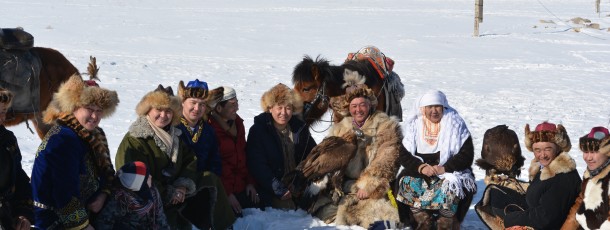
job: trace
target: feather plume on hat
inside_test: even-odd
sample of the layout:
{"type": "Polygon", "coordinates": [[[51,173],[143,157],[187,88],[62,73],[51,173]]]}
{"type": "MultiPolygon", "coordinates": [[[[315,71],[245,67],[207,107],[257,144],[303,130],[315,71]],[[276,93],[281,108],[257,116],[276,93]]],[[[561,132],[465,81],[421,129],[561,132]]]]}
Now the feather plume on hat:
{"type": "Polygon", "coordinates": [[[533,131],[530,130],[529,124],[526,124],[525,129],[525,135],[524,139],[526,148],[533,153],[533,144],[539,142],[549,142],[554,143],[559,146],[562,152],[569,152],[571,148],[571,143],[568,135],[566,130],[564,126],[560,124],[556,125],[552,123],[544,122],[538,125],[537,125],[535,130],[533,131]]]}
{"type": "Polygon", "coordinates": [[[99,107],[103,110],[101,118],[107,117],[113,114],[119,101],[117,92],[99,87],[93,79],[97,79],[97,72],[99,69],[95,63],[95,58],[91,58],[90,68],[88,68],[90,77],[93,80],[83,80],[79,74],[74,74],[65,82],[61,85],[56,93],[54,93],[53,98],[49,105],[43,113],[43,122],[50,124],[63,114],[68,114],[74,112],[77,108],[88,105],[95,105],[99,107]]]}

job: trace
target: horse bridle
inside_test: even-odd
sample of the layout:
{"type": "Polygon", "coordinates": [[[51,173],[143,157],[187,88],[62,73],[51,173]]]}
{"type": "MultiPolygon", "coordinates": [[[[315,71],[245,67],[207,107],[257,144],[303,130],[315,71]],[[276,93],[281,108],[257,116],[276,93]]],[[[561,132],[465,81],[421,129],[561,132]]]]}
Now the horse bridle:
{"type": "Polygon", "coordinates": [[[325,94],[325,89],[326,81],[323,81],[321,85],[318,88],[315,96],[313,101],[311,102],[305,103],[304,108],[304,118],[307,119],[309,114],[311,111],[312,107],[318,103],[322,103],[322,106],[328,106],[329,101],[329,97],[325,94]]]}

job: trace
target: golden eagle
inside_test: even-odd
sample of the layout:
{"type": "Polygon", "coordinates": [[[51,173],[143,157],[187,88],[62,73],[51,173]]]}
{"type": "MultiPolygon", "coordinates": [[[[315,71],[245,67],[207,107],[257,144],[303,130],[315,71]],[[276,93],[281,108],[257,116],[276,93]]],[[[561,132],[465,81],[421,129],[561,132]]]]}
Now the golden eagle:
{"type": "Polygon", "coordinates": [[[358,137],[357,132],[349,132],[340,137],[336,136],[330,136],[325,138],[315,147],[311,151],[307,158],[298,165],[292,175],[288,176],[284,181],[294,185],[298,189],[299,185],[306,185],[305,192],[305,196],[313,196],[317,194],[328,187],[330,181],[330,188],[334,189],[333,199],[336,203],[343,194],[341,188],[346,167],[357,152],[357,143],[358,137]]]}

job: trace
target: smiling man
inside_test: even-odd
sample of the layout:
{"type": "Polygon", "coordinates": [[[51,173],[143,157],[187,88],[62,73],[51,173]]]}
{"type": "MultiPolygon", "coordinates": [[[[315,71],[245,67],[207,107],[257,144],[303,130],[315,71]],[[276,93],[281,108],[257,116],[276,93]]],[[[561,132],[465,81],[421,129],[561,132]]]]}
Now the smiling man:
{"type": "Polygon", "coordinates": [[[524,195],[520,194],[513,190],[499,186],[489,192],[489,199],[493,210],[493,214],[499,218],[498,222],[503,223],[503,227],[524,226],[536,229],[560,229],[580,191],[581,180],[576,170],[575,162],[568,153],[571,148],[571,143],[565,128],[561,124],[557,125],[548,122],[544,122],[536,126],[534,131],[530,131],[529,124],[525,128],[525,147],[535,154],[529,169],[529,187],[524,195]]]}

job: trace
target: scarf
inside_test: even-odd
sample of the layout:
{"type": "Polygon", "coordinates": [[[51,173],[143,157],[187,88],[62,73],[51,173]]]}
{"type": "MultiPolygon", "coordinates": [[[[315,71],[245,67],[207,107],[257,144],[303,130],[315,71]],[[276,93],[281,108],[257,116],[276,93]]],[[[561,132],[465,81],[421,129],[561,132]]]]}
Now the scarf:
{"type": "Polygon", "coordinates": [[[112,164],[106,136],[102,129],[98,127],[92,131],[85,129],[75,117],[70,113],[68,114],[63,114],[58,117],[57,122],[60,125],[66,126],[72,130],[84,141],[89,144],[90,148],[92,149],[93,159],[95,159],[95,167],[96,171],[100,177],[104,177],[106,182],[103,188],[102,188],[104,192],[110,193],[110,188],[115,177],[114,178],[115,171],[112,164]]]}
{"type": "Polygon", "coordinates": [[[293,136],[289,125],[288,124],[284,130],[282,130],[276,129],[280,142],[284,159],[284,174],[286,174],[290,172],[296,168],[296,166],[294,154],[294,147],[293,136]]]}
{"type": "Polygon", "coordinates": [[[596,169],[592,170],[587,169],[587,170],[589,173],[591,177],[595,177],[597,175],[604,169],[609,165],[610,165],[610,159],[608,159],[605,163],[596,169]]]}
{"type": "Polygon", "coordinates": [[[173,127],[170,127],[170,133],[169,133],[162,128],[158,127],[153,123],[152,118],[150,118],[147,114],[146,118],[149,124],[157,137],[165,144],[166,148],[165,147],[165,152],[167,156],[171,157],[172,162],[176,163],[177,159],[177,154],[172,154],[173,150],[173,141],[174,131],[173,127]]]}

